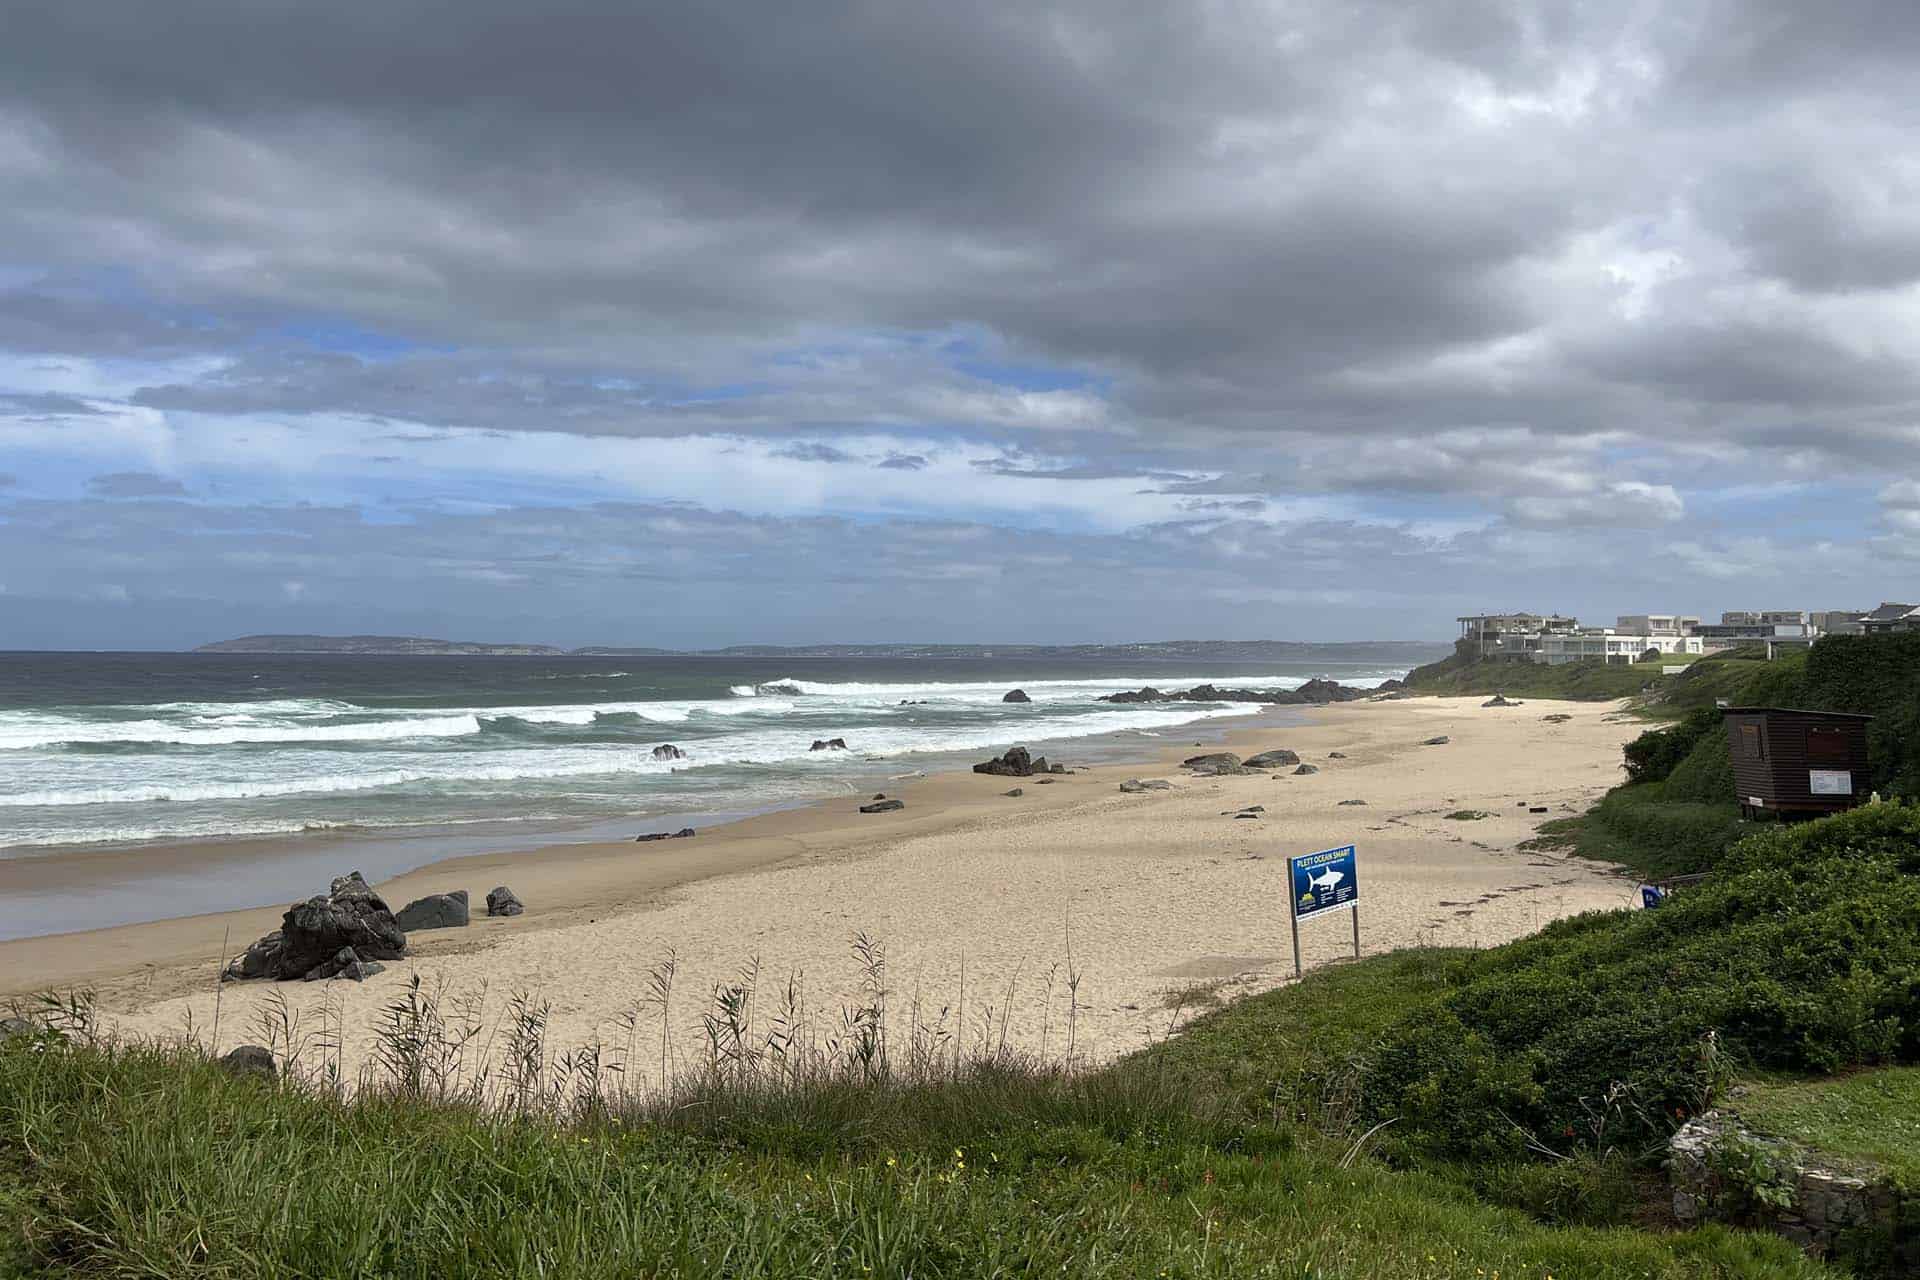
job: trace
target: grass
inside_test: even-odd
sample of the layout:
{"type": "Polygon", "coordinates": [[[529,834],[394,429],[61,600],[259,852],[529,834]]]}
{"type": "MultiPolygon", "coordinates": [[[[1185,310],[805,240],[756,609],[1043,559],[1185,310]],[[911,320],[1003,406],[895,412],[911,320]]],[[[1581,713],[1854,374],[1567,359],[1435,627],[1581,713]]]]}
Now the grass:
{"type": "Polygon", "coordinates": [[[0,1044],[0,1222],[15,1253],[0,1252],[0,1274],[199,1277],[1054,1276],[1310,1277],[1314,1280],[1420,1280],[1477,1275],[1653,1280],[1832,1276],[1782,1241],[1714,1228],[1674,1234],[1552,1226],[1485,1202],[1457,1180],[1370,1160],[1333,1102],[1381,1032],[1450,985],[1462,955],[1413,951],[1325,970],[1296,987],[1243,1001],[1199,1018],[1187,1033],[1101,1071],[1076,1073],[1024,1059],[936,1059],[936,1070],[710,1072],[659,1099],[613,1092],[515,1110],[369,1090],[351,1100],[296,1085],[230,1077],[189,1048],[168,1050],[49,1038],[0,1044]]]}
{"type": "Polygon", "coordinates": [[[1756,1131],[1789,1140],[1849,1164],[1884,1169],[1908,1186],[1920,1186],[1920,1067],[1905,1066],[1869,1070],[1832,1078],[1764,1081],[1747,1084],[1736,1098],[1732,1108],[1756,1131]]]}

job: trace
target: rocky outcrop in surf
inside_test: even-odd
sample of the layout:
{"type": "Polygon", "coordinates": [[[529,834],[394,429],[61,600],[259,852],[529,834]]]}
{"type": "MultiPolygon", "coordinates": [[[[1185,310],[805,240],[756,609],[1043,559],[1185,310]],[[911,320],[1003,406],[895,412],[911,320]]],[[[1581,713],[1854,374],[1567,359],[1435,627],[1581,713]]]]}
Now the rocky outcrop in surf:
{"type": "Polygon", "coordinates": [[[1023,746],[1015,746],[996,758],[974,765],[973,772],[986,775],[1016,777],[1027,777],[1039,774],[1063,774],[1068,772],[1063,764],[1050,764],[1044,756],[1032,756],[1023,746]]]}
{"type": "Polygon", "coordinates": [[[1121,704],[1180,702],[1242,702],[1272,705],[1320,705],[1358,700],[1401,688],[1401,682],[1391,679],[1375,689],[1355,688],[1322,678],[1313,678],[1295,690],[1273,689],[1223,688],[1207,683],[1185,690],[1162,691],[1150,686],[1136,691],[1125,691],[1100,697],[1099,701],[1121,704]]]}

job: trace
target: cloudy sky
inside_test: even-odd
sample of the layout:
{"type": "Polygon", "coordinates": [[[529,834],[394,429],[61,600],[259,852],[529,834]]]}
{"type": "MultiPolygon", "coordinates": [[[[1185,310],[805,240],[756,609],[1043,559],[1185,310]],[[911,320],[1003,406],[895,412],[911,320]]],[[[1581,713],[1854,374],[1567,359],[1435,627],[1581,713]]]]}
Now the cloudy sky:
{"type": "Polygon", "coordinates": [[[0,48],[0,646],[174,647],[252,631],[388,631],[563,643],[703,645],[746,641],[1446,637],[1458,612],[1523,607],[1579,612],[1859,607],[1920,594],[1920,15],[1909,0],[1427,0],[725,4],[358,0],[11,3],[0,48]]]}

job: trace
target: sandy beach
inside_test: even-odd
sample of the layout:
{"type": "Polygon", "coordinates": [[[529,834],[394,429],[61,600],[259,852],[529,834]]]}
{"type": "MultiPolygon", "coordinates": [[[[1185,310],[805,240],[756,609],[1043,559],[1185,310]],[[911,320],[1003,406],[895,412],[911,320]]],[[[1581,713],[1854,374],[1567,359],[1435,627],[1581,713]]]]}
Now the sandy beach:
{"type": "MultiPolygon", "coordinates": [[[[1233,723],[1224,748],[1243,753],[1289,746],[1319,773],[1193,778],[1177,766],[1193,745],[1170,733],[1158,763],[1091,768],[1049,781],[954,773],[890,784],[904,812],[861,816],[852,797],[749,819],[682,841],[565,846],[441,862],[379,886],[393,907],[427,892],[466,887],[479,908],[487,889],[505,882],[529,905],[527,915],[411,936],[411,955],[365,983],[216,983],[218,958],[278,924],[278,910],[236,912],[0,944],[0,984],[10,993],[88,984],[118,1030],[146,1036],[209,1035],[218,1014],[220,1048],[255,1039],[260,1014],[281,999],[312,1028],[326,1011],[344,1029],[339,1065],[351,1080],[368,1058],[376,1014],[416,976],[452,1000],[479,1001],[490,1024],[516,995],[547,1007],[550,1049],[604,1042],[658,1062],[658,1019],[629,1032],[621,1019],[641,1006],[649,969],[672,954],[679,965],[670,1028],[677,1055],[698,1056],[699,1016],[715,989],[757,963],[760,1017],[793,978],[816,1028],[838,1023],[840,1008],[857,1002],[862,975],[849,946],[856,931],[884,943],[895,1018],[917,1002],[922,1022],[973,1041],[983,1034],[1058,1056],[1071,1022],[1077,1054],[1096,1061],[1142,1046],[1206,1003],[1291,980],[1285,857],[1350,842],[1359,846],[1364,952],[1418,945],[1486,946],[1529,932],[1558,915],[1630,905],[1633,884],[1597,865],[1517,849],[1543,821],[1580,811],[1618,778],[1619,746],[1642,729],[1614,704],[1543,703],[1487,709],[1476,698],[1423,698],[1314,708],[1303,725],[1255,715],[1233,723]],[[1123,795],[1116,784],[1128,777],[1167,778],[1173,789],[1123,795]],[[1457,810],[1486,811],[1478,821],[1447,817],[1457,810]],[[1257,819],[1232,816],[1250,804],[1264,807],[1257,819]]],[[[1346,916],[1302,929],[1309,968],[1352,953],[1346,916]]],[[[245,845],[225,845],[215,857],[245,858],[245,845]]],[[[326,887],[289,885],[288,899],[326,887]]]]}

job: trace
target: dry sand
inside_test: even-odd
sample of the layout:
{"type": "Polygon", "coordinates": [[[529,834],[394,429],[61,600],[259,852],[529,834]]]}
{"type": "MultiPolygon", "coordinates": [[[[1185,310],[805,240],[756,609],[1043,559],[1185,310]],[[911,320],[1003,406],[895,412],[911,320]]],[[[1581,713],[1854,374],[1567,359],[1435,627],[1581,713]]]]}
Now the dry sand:
{"type": "MultiPolygon", "coordinates": [[[[518,993],[549,1006],[548,1045],[626,1044],[619,1017],[641,1003],[648,969],[672,953],[679,965],[672,1025],[677,1053],[698,1056],[700,1014],[714,990],[758,959],[763,1025],[790,976],[798,976],[814,1028],[828,1030],[859,997],[861,974],[848,945],[857,930],[885,944],[896,1037],[917,997],[924,1022],[962,1033],[973,1042],[988,1009],[1012,1046],[1060,1055],[1069,1026],[1086,1060],[1105,1060],[1167,1033],[1184,992],[1185,1009],[1292,980],[1285,857],[1350,842],[1359,845],[1361,947],[1369,953],[1416,945],[1494,945],[1571,912],[1628,907],[1634,885],[1599,865],[1516,849],[1543,821],[1580,811],[1618,779],[1619,746],[1642,729],[1612,704],[1546,703],[1483,710],[1476,698],[1424,698],[1316,708],[1304,726],[1249,717],[1215,751],[1291,747],[1321,772],[1194,779],[1176,766],[1192,741],[1170,739],[1158,765],[1100,767],[1050,781],[955,774],[891,784],[907,811],[866,817],[850,798],[748,820],[679,842],[578,846],[443,862],[382,886],[394,906],[422,893],[465,886],[478,906],[487,889],[505,881],[530,905],[527,916],[412,936],[414,954],[365,983],[228,984],[219,994],[220,1048],[253,1038],[258,1015],[280,996],[314,1029],[325,1000],[345,1028],[342,1068],[353,1079],[370,1049],[375,1016],[416,975],[453,996],[484,997],[489,1021],[518,993]],[[1120,795],[1116,783],[1129,776],[1169,778],[1174,790],[1120,795]],[[1490,812],[1482,821],[1447,818],[1461,808],[1490,812]],[[1230,816],[1253,803],[1265,808],[1256,820],[1230,816]]],[[[216,960],[225,934],[233,951],[278,921],[266,910],[0,944],[0,985],[17,991],[88,979],[122,1031],[157,1036],[210,1032],[216,1013],[216,960]]],[[[1302,927],[1309,968],[1352,954],[1347,916],[1302,927]]],[[[632,1041],[641,1061],[658,1061],[651,1023],[632,1041]]]]}

